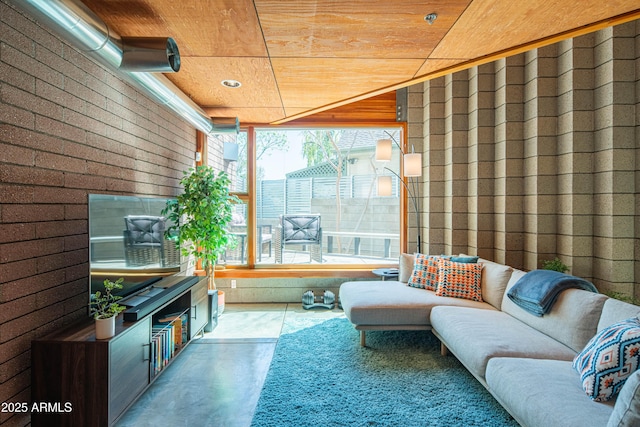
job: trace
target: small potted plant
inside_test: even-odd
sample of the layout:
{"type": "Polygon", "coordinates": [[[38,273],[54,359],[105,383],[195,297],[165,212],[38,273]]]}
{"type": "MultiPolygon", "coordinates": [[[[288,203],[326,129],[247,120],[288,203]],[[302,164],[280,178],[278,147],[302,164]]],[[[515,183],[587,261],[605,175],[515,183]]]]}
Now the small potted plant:
{"type": "Polygon", "coordinates": [[[557,257],[555,259],[551,260],[544,260],[542,261],[542,265],[543,269],[547,270],[558,271],[556,272],[566,273],[569,269],[569,267],[565,264],[557,257]]]}
{"type": "Polygon", "coordinates": [[[114,282],[106,278],[104,284],[105,292],[97,291],[92,295],[90,306],[90,310],[95,320],[96,335],[96,339],[104,339],[109,338],[115,335],[115,320],[117,315],[127,308],[115,302],[121,299],[121,297],[113,294],[113,290],[122,289],[122,283],[124,279],[121,278],[114,282]]]}

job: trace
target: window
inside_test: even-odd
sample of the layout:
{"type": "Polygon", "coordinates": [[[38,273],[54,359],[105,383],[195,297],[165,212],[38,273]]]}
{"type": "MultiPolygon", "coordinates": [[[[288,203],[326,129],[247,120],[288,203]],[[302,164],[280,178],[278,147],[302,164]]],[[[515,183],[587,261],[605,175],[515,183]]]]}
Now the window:
{"type": "Polygon", "coordinates": [[[375,150],[378,139],[392,139],[403,145],[403,127],[399,127],[301,128],[256,128],[240,134],[238,139],[239,147],[238,161],[231,175],[234,182],[232,189],[246,204],[239,205],[236,211],[237,219],[231,232],[238,236],[238,247],[227,251],[227,264],[267,266],[308,264],[316,266],[396,264],[401,250],[401,186],[395,175],[386,168],[399,173],[400,148],[395,144],[391,162],[375,161],[375,150]],[[391,196],[379,196],[377,186],[380,175],[392,176],[393,191],[391,196]],[[252,259],[244,246],[253,244],[252,259]],[[255,186],[247,185],[250,181],[254,180],[255,186]]]}

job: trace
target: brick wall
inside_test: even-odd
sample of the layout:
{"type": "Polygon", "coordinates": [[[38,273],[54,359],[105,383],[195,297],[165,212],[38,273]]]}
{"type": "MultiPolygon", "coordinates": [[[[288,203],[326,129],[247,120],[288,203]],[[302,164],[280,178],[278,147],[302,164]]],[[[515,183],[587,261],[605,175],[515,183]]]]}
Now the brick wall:
{"type": "MultiPolygon", "coordinates": [[[[61,41],[0,0],[0,401],[26,402],[30,401],[30,341],[87,315],[88,282],[87,193],[175,195],[182,171],[193,164],[196,129],[133,88],[120,78],[61,41]]],[[[0,423],[23,426],[29,422],[29,415],[0,413],[0,423]]]]}
{"type": "Polygon", "coordinates": [[[424,251],[430,253],[468,252],[525,269],[540,268],[542,260],[558,256],[571,267],[572,273],[592,280],[601,291],[614,291],[640,298],[640,21],[635,21],[429,81],[420,86],[423,94],[424,170],[422,189],[424,195],[422,213],[425,237],[424,251]]]}

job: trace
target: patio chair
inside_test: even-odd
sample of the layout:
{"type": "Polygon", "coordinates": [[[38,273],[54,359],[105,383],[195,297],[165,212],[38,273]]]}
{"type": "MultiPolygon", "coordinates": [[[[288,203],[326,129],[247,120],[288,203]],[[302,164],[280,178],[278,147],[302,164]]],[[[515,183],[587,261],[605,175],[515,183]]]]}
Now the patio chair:
{"type": "Polygon", "coordinates": [[[124,232],[125,262],[127,266],[146,266],[152,264],[158,264],[164,267],[166,262],[165,257],[165,241],[164,237],[166,218],[159,216],[129,215],[124,218],[126,228],[124,232]]]}
{"type": "Polygon", "coordinates": [[[321,216],[318,214],[291,214],[287,215],[280,215],[280,222],[274,234],[275,252],[276,263],[282,263],[284,250],[286,245],[303,245],[303,251],[309,245],[310,262],[314,261],[322,263],[322,239],[321,216]]]}

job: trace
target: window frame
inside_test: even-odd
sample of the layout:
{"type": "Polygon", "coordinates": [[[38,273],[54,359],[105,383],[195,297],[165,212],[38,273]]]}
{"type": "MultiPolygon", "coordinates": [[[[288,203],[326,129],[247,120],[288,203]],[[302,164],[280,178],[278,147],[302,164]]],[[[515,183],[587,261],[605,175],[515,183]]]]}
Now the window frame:
{"type": "MultiPolygon", "coordinates": [[[[256,129],[286,130],[297,129],[326,129],[349,128],[388,128],[395,127],[401,130],[402,140],[397,142],[401,145],[403,151],[407,152],[408,143],[407,122],[367,122],[358,124],[348,123],[308,123],[281,125],[253,124],[241,126],[241,132],[247,132],[247,192],[230,192],[247,205],[247,247],[245,264],[226,264],[222,270],[215,271],[217,277],[262,277],[266,276],[289,277],[361,277],[363,271],[369,272],[377,268],[395,266],[388,263],[354,264],[270,264],[256,263],[256,235],[257,225],[256,190],[257,186],[256,177],[256,129]]],[[[399,193],[400,201],[400,252],[407,252],[407,213],[408,201],[406,188],[401,185],[399,193]]],[[[399,167],[399,175],[403,176],[403,166],[401,161],[399,167]]]]}

